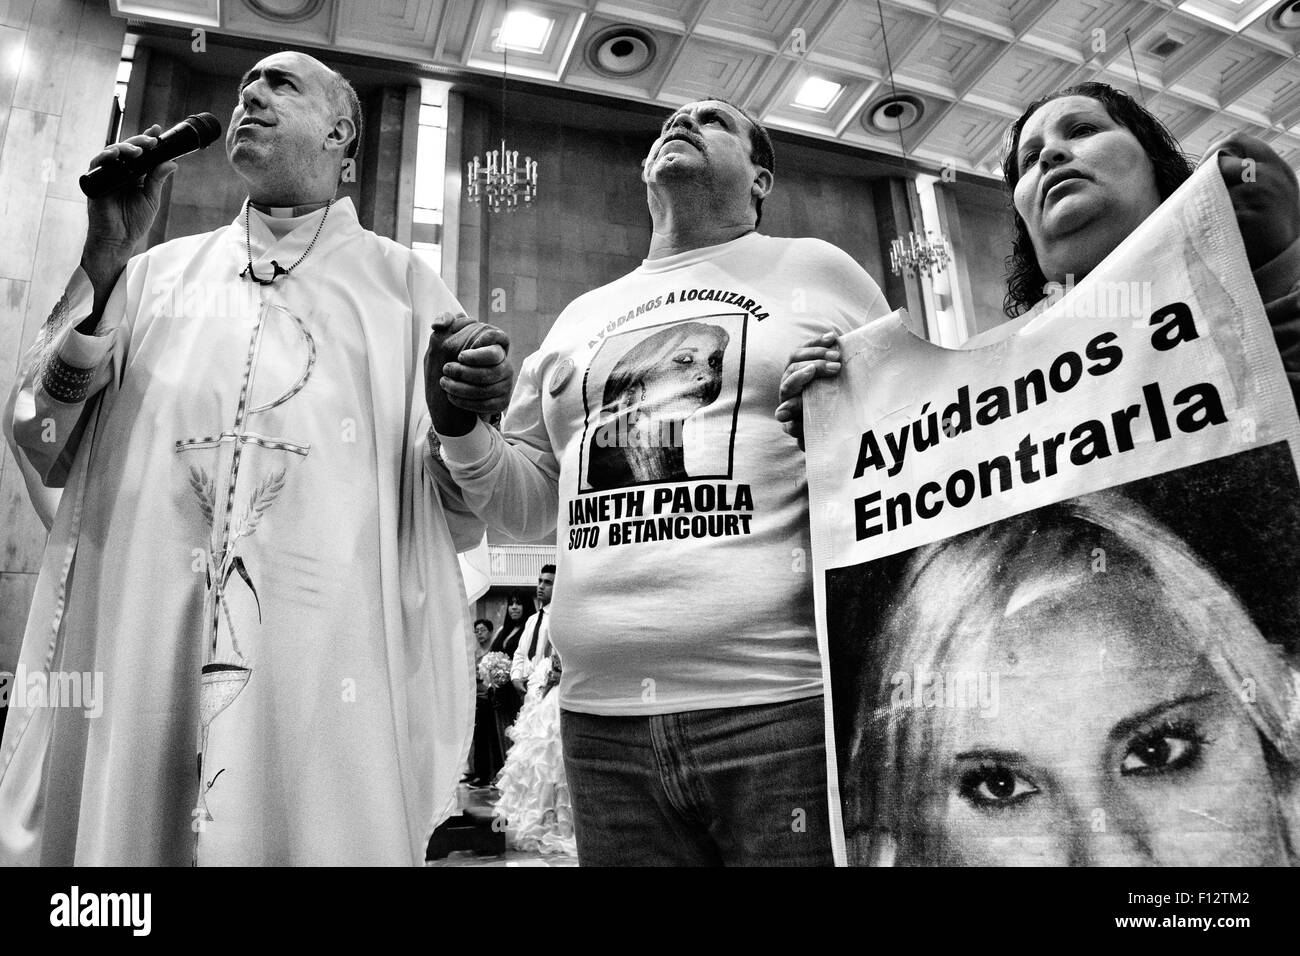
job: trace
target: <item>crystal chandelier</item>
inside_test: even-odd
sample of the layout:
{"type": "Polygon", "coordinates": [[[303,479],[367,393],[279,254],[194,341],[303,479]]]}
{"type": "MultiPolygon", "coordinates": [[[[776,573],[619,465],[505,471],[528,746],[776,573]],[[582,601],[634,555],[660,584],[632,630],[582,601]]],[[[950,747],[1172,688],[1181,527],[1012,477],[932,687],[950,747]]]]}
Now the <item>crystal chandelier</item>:
{"type": "Polygon", "coordinates": [[[485,199],[492,212],[498,212],[503,208],[513,211],[532,202],[537,193],[538,179],[538,163],[526,155],[521,162],[518,150],[509,150],[503,137],[499,151],[494,149],[486,153],[485,161],[476,155],[467,165],[467,194],[470,202],[477,203],[485,199]]]}
{"type": "Polygon", "coordinates": [[[947,238],[927,232],[920,235],[910,230],[905,237],[894,238],[890,245],[891,270],[895,276],[905,271],[910,279],[918,273],[928,277],[943,270],[951,258],[947,238]]]}
{"type": "MultiPolygon", "coordinates": [[[[913,278],[918,272],[928,278],[942,271],[951,258],[951,249],[946,237],[926,230],[920,234],[910,229],[906,235],[892,239],[890,245],[891,272],[895,275],[906,272],[908,278],[913,278]]],[[[883,12],[880,0],[876,1],[892,96],[896,102],[898,95],[890,56],[883,12]]],[[[912,223],[918,223],[922,220],[914,208],[914,191],[908,182],[905,187],[907,193],[909,213],[912,223]]],[[[897,129],[903,160],[905,175],[908,167],[908,156],[903,134],[903,124],[899,123],[897,129]]]]}
{"type": "Polygon", "coordinates": [[[483,159],[476,155],[466,165],[466,189],[469,202],[477,204],[484,200],[494,214],[504,209],[513,212],[531,203],[537,195],[538,183],[538,163],[527,155],[521,162],[518,150],[508,150],[504,134],[506,127],[506,79],[508,70],[507,51],[504,34],[510,4],[503,3],[502,27],[494,43],[500,43],[503,59],[501,98],[501,119],[503,132],[500,149],[489,150],[483,159]]]}

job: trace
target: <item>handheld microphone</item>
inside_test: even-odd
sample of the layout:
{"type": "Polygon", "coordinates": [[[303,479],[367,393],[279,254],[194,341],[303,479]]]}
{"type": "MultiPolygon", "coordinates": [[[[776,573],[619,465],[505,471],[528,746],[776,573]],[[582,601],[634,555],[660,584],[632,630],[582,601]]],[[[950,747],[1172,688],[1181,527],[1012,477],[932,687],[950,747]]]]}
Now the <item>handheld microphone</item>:
{"type": "Polygon", "coordinates": [[[82,191],[88,198],[97,199],[138,180],[160,164],[206,147],[221,135],[221,123],[210,113],[204,112],[188,117],[160,135],[155,146],[132,158],[126,159],[119,157],[93,169],[80,177],[79,184],[82,191]]]}

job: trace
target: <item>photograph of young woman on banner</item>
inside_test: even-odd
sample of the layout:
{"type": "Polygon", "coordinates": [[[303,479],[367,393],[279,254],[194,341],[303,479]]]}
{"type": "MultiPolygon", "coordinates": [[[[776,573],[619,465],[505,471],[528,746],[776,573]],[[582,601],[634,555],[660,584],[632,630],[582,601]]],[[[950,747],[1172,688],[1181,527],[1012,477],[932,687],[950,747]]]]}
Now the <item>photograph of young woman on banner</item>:
{"type": "MultiPolygon", "coordinates": [[[[1232,463],[1219,461],[1142,481],[1146,487],[1099,492],[1039,509],[878,562],[875,567],[834,571],[828,624],[832,657],[842,664],[834,685],[841,772],[840,786],[849,862],[862,865],[1291,865],[1300,860],[1300,677],[1285,642],[1293,640],[1296,597],[1250,588],[1251,608],[1192,546],[1133,499],[1175,502],[1214,488],[1245,492],[1232,463]]],[[[1246,527],[1300,529],[1297,484],[1284,448],[1252,451],[1251,477],[1270,479],[1257,502],[1241,507],[1246,527]]],[[[1200,534],[1202,548],[1215,536],[1200,534]]]]}

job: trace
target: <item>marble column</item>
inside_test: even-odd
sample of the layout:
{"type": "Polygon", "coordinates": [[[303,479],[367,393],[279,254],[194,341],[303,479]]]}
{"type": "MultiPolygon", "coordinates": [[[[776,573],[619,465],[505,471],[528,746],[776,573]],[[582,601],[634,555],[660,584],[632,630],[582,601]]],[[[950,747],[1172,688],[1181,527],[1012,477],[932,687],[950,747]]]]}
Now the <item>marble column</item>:
{"type": "MultiPolygon", "coordinates": [[[[19,360],[60,295],[64,283],[78,263],[86,229],[85,202],[76,182],[91,157],[105,144],[126,22],[112,17],[104,0],[10,0],[0,3],[0,219],[6,234],[0,246],[0,396],[8,396],[19,360]]],[[[20,471],[6,448],[0,451],[0,671],[11,671],[15,665],[45,541],[45,531],[30,503],[20,471]]]]}

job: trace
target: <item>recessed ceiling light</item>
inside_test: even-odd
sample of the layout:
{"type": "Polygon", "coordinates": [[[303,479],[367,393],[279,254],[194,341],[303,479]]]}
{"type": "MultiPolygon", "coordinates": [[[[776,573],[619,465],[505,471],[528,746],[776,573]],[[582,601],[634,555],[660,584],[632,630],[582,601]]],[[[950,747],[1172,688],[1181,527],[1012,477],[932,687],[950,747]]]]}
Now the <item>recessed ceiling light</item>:
{"type": "Polygon", "coordinates": [[[309,18],[319,11],[324,0],[245,0],[246,5],[264,17],[278,22],[289,23],[297,22],[309,18]]]}
{"type": "Polygon", "coordinates": [[[1287,32],[1300,30],[1300,0],[1289,0],[1278,7],[1269,15],[1266,25],[1276,32],[1287,32]]]}
{"type": "Polygon", "coordinates": [[[909,128],[918,122],[924,113],[924,103],[918,98],[909,94],[898,94],[897,96],[889,95],[869,106],[862,113],[861,120],[865,128],[872,132],[895,133],[909,128]]]}
{"type": "Polygon", "coordinates": [[[516,10],[508,13],[504,20],[500,33],[500,43],[507,49],[541,54],[544,50],[554,23],[552,19],[526,11],[516,10]]]}
{"type": "Polygon", "coordinates": [[[586,58],[589,65],[599,73],[613,77],[623,77],[635,75],[645,70],[654,60],[657,50],[656,40],[647,30],[633,26],[621,24],[603,29],[591,38],[586,49],[586,58]]]}
{"type": "Polygon", "coordinates": [[[824,112],[830,108],[844,89],[843,85],[819,78],[811,75],[804,82],[794,100],[794,105],[806,109],[824,112]]]}

